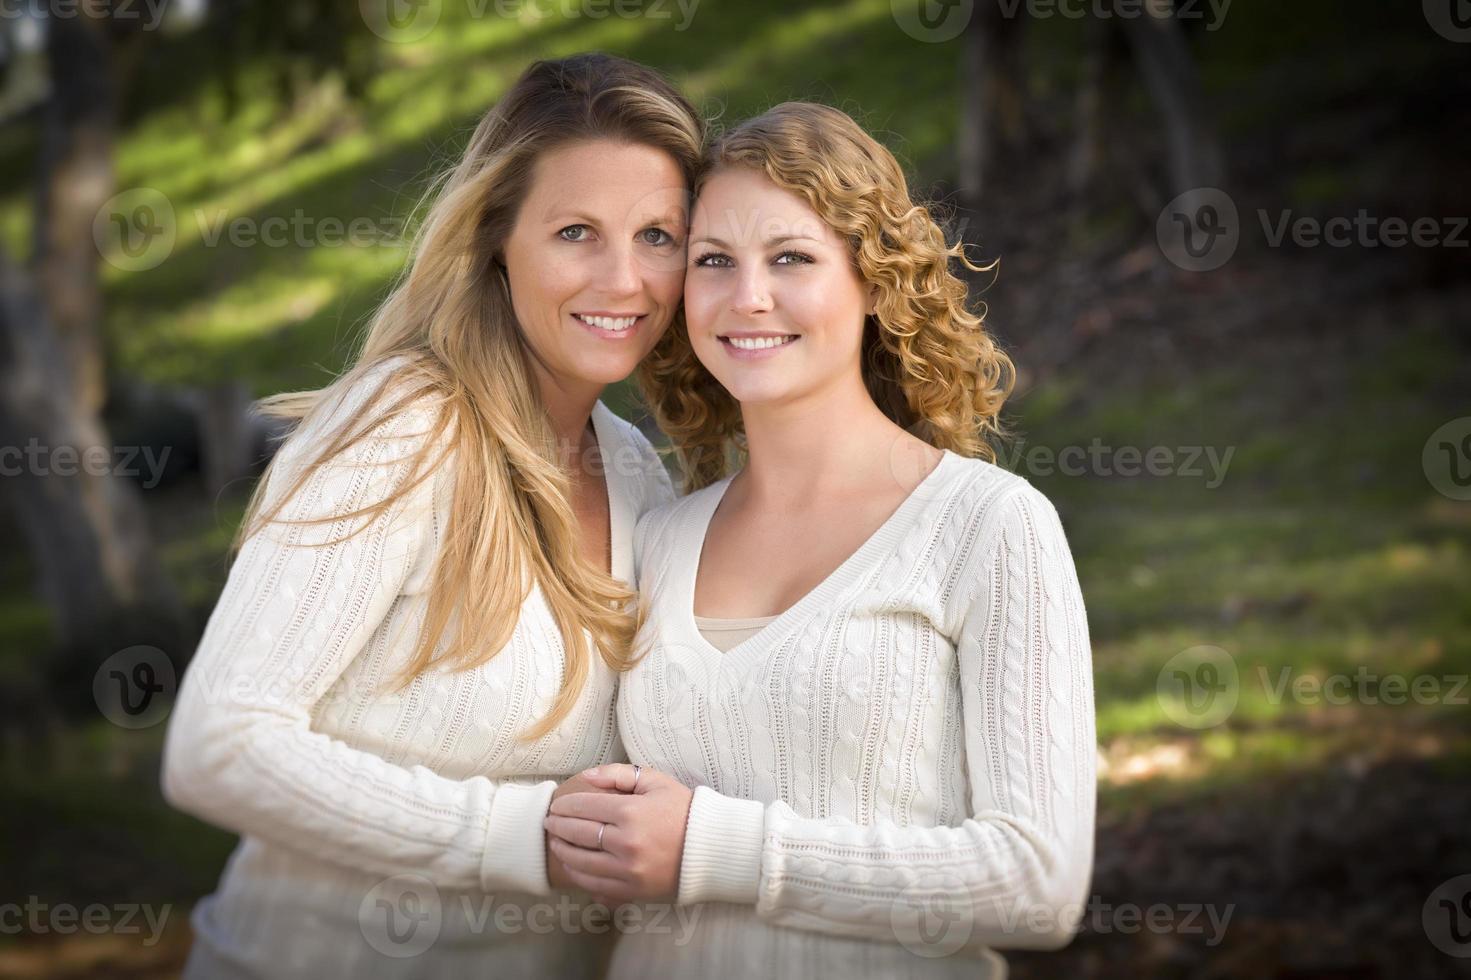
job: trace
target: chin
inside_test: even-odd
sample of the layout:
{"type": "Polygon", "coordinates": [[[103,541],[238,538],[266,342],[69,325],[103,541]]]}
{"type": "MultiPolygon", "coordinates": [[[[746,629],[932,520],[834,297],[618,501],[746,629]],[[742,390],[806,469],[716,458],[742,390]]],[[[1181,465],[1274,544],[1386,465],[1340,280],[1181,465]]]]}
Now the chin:
{"type": "Polygon", "coordinates": [[[633,374],[641,360],[642,356],[632,357],[625,353],[620,356],[589,356],[580,358],[575,366],[575,374],[585,382],[609,385],[623,381],[633,374]]]}
{"type": "Polygon", "coordinates": [[[795,392],[792,385],[779,378],[760,378],[749,377],[741,379],[731,379],[731,384],[717,378],[736,401],[743,405],[752,406],[762,404],[780,402],[790,398],[795,392]]]}

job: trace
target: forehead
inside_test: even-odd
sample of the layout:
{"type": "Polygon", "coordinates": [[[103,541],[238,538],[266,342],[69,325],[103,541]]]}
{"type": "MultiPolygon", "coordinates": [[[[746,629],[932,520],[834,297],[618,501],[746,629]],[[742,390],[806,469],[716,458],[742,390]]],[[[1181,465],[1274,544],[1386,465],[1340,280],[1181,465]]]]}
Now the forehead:
{"type": "Polygon", "coordinates": [[[687,210],[688,190],[681,170],[671,154],[655,147],[605,140],[583,140],[556,147],[540,154],[533,165],[531,182],[526,201],[531,214],[542,219],[573,211],[593,213],[613,219],[638,221],[687,210]]]}
{"type": "Polygon", "coordinates": [[[777,185],[763,174],[745,168],[735,168],[716,172],[703,185],[692,216],[692,232],[697,235],[706,234],[724,239],[734,244],[757,245],[769,238],[779,236],[799,236],[836,245],[841,243],[839,237],[800,195],[777,185]]]}

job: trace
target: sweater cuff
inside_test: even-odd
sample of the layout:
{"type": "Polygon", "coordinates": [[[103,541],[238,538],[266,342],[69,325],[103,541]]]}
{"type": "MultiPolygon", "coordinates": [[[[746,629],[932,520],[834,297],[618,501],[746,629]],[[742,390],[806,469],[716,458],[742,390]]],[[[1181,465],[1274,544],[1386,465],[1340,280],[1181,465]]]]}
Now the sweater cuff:
{"type": "Polygon", "coordinates": [[[552,796],[557,786],[557,782],[548,780],[532,785],[505,783],[495,787],[480,874],[483,889],[487,891],[509,888],[537,895],[549,895],[551,890],[547,875],[543,821],[548,812],[552,796]]]}
{"type": "Polygon", "coordinates": [[[764,835],[765,806],[762,802],[727,797],[706,786],[694,789],[686,831],[676,903],[682,905],[711,901],[754,905],[758,899],[764,835]]]}

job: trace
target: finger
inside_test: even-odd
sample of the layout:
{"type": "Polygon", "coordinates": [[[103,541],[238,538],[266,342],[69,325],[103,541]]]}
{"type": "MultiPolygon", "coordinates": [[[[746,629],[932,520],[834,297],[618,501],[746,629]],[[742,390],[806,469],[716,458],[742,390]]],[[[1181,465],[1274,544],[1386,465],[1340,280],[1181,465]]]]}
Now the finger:
{"type": "Polygon", "coordinates": [[[574,792],[555,799],[551,802],[549,812],[556,815],[574,817],[611,824],[618,824],[627,812],[625,806],[628,801],[622,794],[583,792],[574,792]]]}
{"type": "Polygon", "coordinates": [[[639,783],[636,790],[640,792],[644,790],[644,777],[649,776],[649,767],[642,767],[642,778],[636,775],[634,765],[625,763],[612,763],[590,769],[582,773],[586,778],[597,785],[613,788],[622,793],[635,792],[635,782],[639,783]]]}
{"type": "Polygon", "coordinates": [[[572,817],[549,815],[543,821],[544,830],[553,838],[560,839],[576,847],[593,850],[619,851],[618,842],[618,830],[614,825],[572,817]],[[601,847],[599,843],[600,832],[602,836],[601,847]],[[599,830],[605,826],[607,830],[599,830]]]}
{"type": "Polygon", "coordinates": [[[611,880],[622,881],[627,874],[627,868],[617,856],[605,851],[593,850],[572,845],[558,837],[551,837],[549,843],[552,853],[563,863],[564,867],[611,880]]]}

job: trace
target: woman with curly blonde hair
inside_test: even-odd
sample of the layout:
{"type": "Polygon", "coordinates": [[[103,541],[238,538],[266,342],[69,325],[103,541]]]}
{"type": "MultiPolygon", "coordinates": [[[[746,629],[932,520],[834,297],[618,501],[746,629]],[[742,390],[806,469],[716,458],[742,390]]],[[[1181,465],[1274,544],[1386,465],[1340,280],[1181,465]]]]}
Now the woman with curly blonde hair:
{"type": "Polygon", "coordinates": [[[685,291],[686,331],[643,367],[659,421],[674,439],[693,493],[644,517],[634,536],[639,585],[649,611],[639,637],[647,652],[620,685],[619,724],[633,765],[609,764],[583,775],[620,795],[572,792],[554,801],[546,827],[572,881],[611,901],[676,901],[693,930],[673,937],[652,928],[620,936],[612,976],[810,977],[1005,976],[996,947],[1056,948],[1071,938],[1091,878],[1095,741],[1089,637],[1082,594],[1057,511],[1030,483],[993,465],[989,441],[1013,379],[1011,364],[984,331],[950,262],[966,262],[925,207],[914,204],[895,158],[841,111],[789,102],[737,127],[715,143],[698,178],[685,291]]]}

